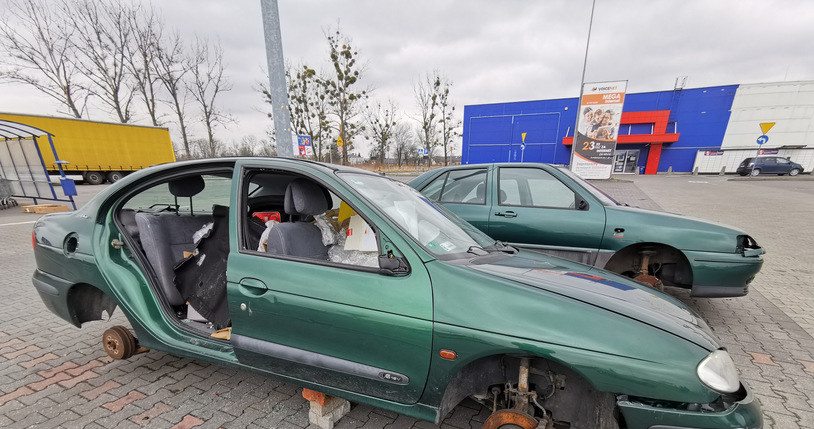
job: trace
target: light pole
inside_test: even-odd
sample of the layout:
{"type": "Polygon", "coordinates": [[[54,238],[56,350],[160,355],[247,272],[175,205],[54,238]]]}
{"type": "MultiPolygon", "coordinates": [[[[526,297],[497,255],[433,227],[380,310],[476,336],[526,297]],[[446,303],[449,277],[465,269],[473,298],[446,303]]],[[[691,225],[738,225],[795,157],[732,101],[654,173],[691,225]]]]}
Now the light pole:
{"type": "Polygon", "coordinates": [[[571,165],[573,166],[573,161],[575,150],[577,143],[577,135],[579,126],[581,102],[583,94],[585,76],[587,64],[588,53],[594,13],[596,0],[592,0],[592,5],[587,39],[583,64],[582,74],[580,84],[580,89],[577,107],[576,110],[576,118],[572,143],[571,165]]]}
{"type": "Polygon", "coordinates": [[[290,115],[284,64],[278,6],[277,0],[261,0],[261,7],[264,29],[269,79],[269,90],[272,107],[272,115],[277,143],[277,153],[279,157],[294,157],[290,125],[290,115]]]}

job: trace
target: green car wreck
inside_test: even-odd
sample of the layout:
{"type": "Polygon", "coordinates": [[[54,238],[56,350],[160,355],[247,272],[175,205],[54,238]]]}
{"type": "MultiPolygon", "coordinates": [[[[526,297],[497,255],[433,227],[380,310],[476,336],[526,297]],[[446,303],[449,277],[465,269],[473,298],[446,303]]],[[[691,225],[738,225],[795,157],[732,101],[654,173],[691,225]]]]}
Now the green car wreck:
{"type": "Polygon", "coordinates": [[[746,233],[735,228],[674,214],[636,208],[620,204],[564,167],[535,163],[468,164],[431,170],[412,180],[409,184],[492,237],[516,246],[535,249],[549,254],[612,271],[660,288],[664,285],[690,289],[693,297],[733,297],[746,295],[751,282],[762,267],[764,250],[746,233]]]}
{"type": "Polygon", "coordinates": [[[122,178],[76,212],[45,215],[35,225],[32,238],[37,267],[32,280],[47,308],[78,328],[120,308],[136,333],[118,325],[105,332],[103,347],[112,358],[125,359],[146,348],[275,376],[307,388],[438,423],[462,400],[469,396],[493,411],[484,428],[544,427],[657,429],[676,428],[761,428],[763,419],[757,400],[739,379],[734,363],[702,319],[679,301],[626,277],[531,250],[520,250],[492,239],[406,185],[369,172],[307,161],[270,158],[243,158],[181,162],[152,167],[122,178]]]}

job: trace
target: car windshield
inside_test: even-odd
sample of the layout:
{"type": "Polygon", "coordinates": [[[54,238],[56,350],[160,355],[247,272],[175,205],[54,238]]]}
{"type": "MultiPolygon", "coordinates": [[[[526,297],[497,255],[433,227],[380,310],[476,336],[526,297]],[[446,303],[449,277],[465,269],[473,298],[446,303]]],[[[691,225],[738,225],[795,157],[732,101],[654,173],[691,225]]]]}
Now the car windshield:
{"type": "Polygon", "coordinates": [[[568,176],[580,185],[603,204],[612,206],[621,204],[590,183],[581,178],[566,167],[557,167],[557,169],[568,176]]]}
{"type": "Polygon", "coordinates": [[[438,204],[434,203],[426,197],[407,185],[384,177],[367,174],[353,173],[339,173],[338,175],[348,184],[363,195],[369,202],[379,208],[394,222],[430,252],[442,259],[453,259],[482,254],[483,248],[493,246],[495,241],[438,204]]]}

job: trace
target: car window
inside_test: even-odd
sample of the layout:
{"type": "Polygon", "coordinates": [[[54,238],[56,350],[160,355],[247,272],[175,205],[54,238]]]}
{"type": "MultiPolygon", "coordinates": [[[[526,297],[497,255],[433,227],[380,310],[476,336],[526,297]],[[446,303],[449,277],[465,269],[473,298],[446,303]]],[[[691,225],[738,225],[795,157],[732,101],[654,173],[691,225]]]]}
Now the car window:
{"type": "Polygon", "coordinates": [[[429,198],[434,200],[438,200],[439,198],[448,173],[443,173],[433,180],[427,186],[423,188],[421,192],[429,198]]]}
{"type": "Polygon", "coordinates": [[[471,247],[483,247],[492,245],[496,242],[439,204],[433,202],[406,184],[372,174],[348,173],[340,173],[340,177],[363,196],[370,204],[374,205],[405,232],[431,253],[442,259],[456,259],[464,257],[472,257],[471,247]]]}
{"type": "Polygon", "coordinates": [[[486,182],[487,172],[485,168],[477,169],[454,170],[449,173],[441,195],[440,201],[446,203],[484,204],[486,193],[486,182]]]}
{"type": "MultiPolygon", "coordinates": [[[[180,213],[201,212],[211,213],[213,205],[229,206],[231,191],[231,176],[209,175],[199,175],[203,180],[203,188],[191,197],[176,197],[170,190],[169,182],[164,182],[149,188],[133,196],[123,205],[123,209],[130,209],[136,211],[176,211],[180,213]]],[[[175,180],[182,180],[185,178],[176,178],[175,180]]]]}
{"type": "Polygon", "coordinates": [[[378,269],[379,246],[375,230],[338,195],[314,180],[285,173],[262,172],[251,174],[244,188],[243,200],[246,204],[245,217],[246,227],[242,229],[244,247],[270,256],[302,259],[378,269]],[[291,186],[296,189],[288,206],[289,210],[306,210],[306,214],[286,211],[286,193],[291,186]],[[325,201],[324,205],[317,200],[325,201]]]}
{"type": "Polygon", "coordinates": [[[789,160],[782,158],[777,158],[776,160],[778,164],[789,164],[790,162],[789,160]]]}
{"type": "Polygon", "coordinates": [[[778,161],[774,158],[763,158],[762,161],[763,164],[776,164],[777,162],[778,161]]]}
{"type": "Polygon", "coordinates": [[[500,168],[500,186],[502,191],[517,187],[519,202],[511,198],[509,191],[506,191],[507,199],[503,201],[501,205],[517,205],[526,206],[571,209],[575,207],[576,195],[573,191],[551,174],[541,169],[535,168],[500,168]]]}
{"type": "Polygon", "coordinates": [[[499,181],[500,191],[500,205],[522,205],[521,200],[518,181],[517,178],[501,177],[499,181]]]}

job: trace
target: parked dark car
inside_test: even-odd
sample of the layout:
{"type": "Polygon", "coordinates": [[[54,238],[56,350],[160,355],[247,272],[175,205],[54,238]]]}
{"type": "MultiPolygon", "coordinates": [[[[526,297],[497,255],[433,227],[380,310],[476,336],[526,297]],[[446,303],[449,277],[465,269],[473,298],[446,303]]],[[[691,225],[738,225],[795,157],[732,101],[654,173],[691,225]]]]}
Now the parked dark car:
{"type": "Polygon", "coordinates": [[[620,204],[566,168],[536,163],[504,163],[455,166],[430,170],[408,184],[444,206],[493,238],[515,246],[533,249],[618,273],[658,287],[659,280],[665,285],[690,289],[693,296],[706,297],[730,297],[747,295],[750,283],[761,268],[763,249],[745,232],[735,228],[675,214],[636,208],[620,204]]]}
{"type": "Polygon", "coordinates": [[[656,428],[761,429],[760,404],[740,380],[733,360],[701,317],[675,298],[610,272],[497,242],[405,184],[365,171],[301,160],[266,158],[219,159],[164,164],[137,171],[105,189],[78,211],[45,215],[35,223],[32,239],[37,267],[32,280],[47,308],[77,328],[121,308],[137,336],[121,325],[106,330],[102,343],[110,356],[120,360],[148,348],[278,377],[312,389],[438,423],[461,401],[470,396],[494,411],[483,424],[487,428],[652,429],[656,428]]]}
{"type": "Polygon", "coordinates": [[[757,158],[750,157],[743,160],[736,170],[739,175],[744,176],[749,175],[756,176],[762,174],[775,174],[782,175],[787,174],[791,176],[795,176],[803,171],[802,165],[791,161],[789,159],[777,156],[762,156],[757,158]]]}

